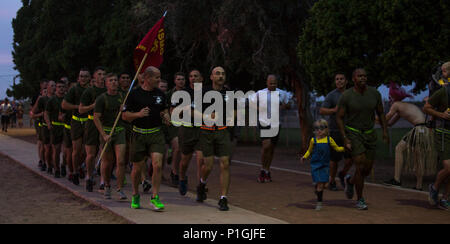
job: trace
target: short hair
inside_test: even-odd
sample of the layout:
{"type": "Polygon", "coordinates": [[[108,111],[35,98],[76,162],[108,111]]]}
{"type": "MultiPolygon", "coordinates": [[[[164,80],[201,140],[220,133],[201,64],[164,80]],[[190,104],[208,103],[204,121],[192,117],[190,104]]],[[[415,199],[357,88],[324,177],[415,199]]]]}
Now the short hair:
{"type": "Polygon", "coordinates": [[[196,71],[201,75],[199,76],[203,77],[203,75],[200,71],[199,69],[193,68],[195,69],[191,69],[189,73],[189,74],[195,71],[196,71]]]}
{"type": "Polygon", "coordinates": [[[94,70],[94,74],[95,73],[100,70],[105,71],[106,71],[105,67],[101,66],[97,66],[94,70]]]}
{"type": "Polygon", "coordinates": [[[185,77],[185,73],[181,72],[178,72],[174,74],[174,78],[175,80],[177,76],[181,76],[185,77]]]}
{"type": "Polygon", "coordinates": [[[445,63],[442,65],[442,68],[450,72],[450,61],[445,63]]]}
{"type": "Polygon", "coordinates": [[[89,72],[90,74],[90,70],[86,67],[82,67],[81,69],[80,67],[80,72],[84,71],[85,72],[89,72]]]}
{"type": "Polygon", "coordinates": [[[160,83],[164,83],[168,84],[168,82],[166,80],[162,79],[161,78],[160,83]]]}
{"type": "Polygon", "coordinates": [[[56,84],[62,84],[66,85],[66,82],[62,80],[58,80],[57,79],[56,84]]]}
{"type": "Polygon", "coordinates": [[[355,77],[355,76],[357,72],[362,70],[365,71],[365,69],[363,68],[356,68],[352,73],[352,78],[355,77]]]}
{"type": "Polygon", "coordinates": [[[272,73],[270,74],[268,74],[267,77],[268,79],[271,75],[272,76],[278,81],[280,81],[280,76],[276,74],[272,73]]]}
{"type": "Polygon", "coordinates": [[[105,80],[111,77],[117,77],[118,78],[117,74],[113,73],[109,73],[105,75],[105,80]]]}
{"type": "MultiPolygon", "coordinates": [[[[119,75],[120,78],[122,75],[126,75],[131,76],[129,72],[121,72],[119,75]]],[[[130,76],[130,78],[131,78],[131,77],[130,76]]]]}
{"type": "Polygon", "coordinates": [[[156,70],[160,71],[159,70],[159,69],[153,66],[150,66],[145,69],[143,77],[145,78],[146,77],[150,77],[148,76],[152,77],[156,75],[155,69],[156,70]]]}
{"type": "Polygon", "coordinates": [[[334,76],[334,79],[336,79],[336,76],[339,75],[343,75],[346,80],[347,78],[345,72],[336,72],[334,76]]]}

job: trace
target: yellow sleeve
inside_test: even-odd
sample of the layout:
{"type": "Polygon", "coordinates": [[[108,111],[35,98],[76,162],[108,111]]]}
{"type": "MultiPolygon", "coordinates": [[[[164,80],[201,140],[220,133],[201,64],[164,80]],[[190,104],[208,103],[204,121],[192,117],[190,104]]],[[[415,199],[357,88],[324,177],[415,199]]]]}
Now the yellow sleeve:
{"type": "Polygon", "coordinates": [[[311,138],[309,147],[307,151],[303,157],[305,159],[309,158],[309,157],[311,154],[313,150],[314,146],[314,138],[311,138]]]}
{"type": "Polygon", "coordinates": [[[343,152],[345,151],[344,147],[341,147],[337,145],[333,138],[330,137],[330,143],[333,149],[338,152],[343,152]]]}

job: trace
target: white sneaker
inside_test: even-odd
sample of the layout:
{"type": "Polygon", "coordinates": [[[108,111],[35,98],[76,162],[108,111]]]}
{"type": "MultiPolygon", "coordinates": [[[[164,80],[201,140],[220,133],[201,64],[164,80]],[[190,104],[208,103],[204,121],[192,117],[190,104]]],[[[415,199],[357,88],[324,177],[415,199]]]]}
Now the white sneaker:
{"type": "Polygon", "coordinates": [[[110,186],[106,186],[105,189],[104,194],[104,198],[107,199],[111,199],[111,188],[110,186]]]}
{"type": "Polygon", "coordinates": [[[126,200],[127,198],[126,194],[121,190],[119,190],[117,191],[119,195],[119,199],[122,200],[126,200]]]}
{"type": "Polygon", "coordinates": [[[315,210],[318,211],[320,211],[322,208],[322,202],[317,202],[315,210]]]}

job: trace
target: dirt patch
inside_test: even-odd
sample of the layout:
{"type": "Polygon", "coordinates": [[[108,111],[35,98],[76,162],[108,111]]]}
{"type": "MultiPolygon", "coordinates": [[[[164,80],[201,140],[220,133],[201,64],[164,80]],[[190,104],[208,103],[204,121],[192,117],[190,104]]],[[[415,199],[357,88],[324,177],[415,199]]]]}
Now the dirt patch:
{"type": "Polygon", "coordinates": [[[0,190],[2,197],[0,201],[0,223],[3,224],[126,224],[130,223],[124,219],[110,213],[75,196],[69,192],[31,172],[5,156],[0,154],[0,180],[1,178],[0,190]]]}

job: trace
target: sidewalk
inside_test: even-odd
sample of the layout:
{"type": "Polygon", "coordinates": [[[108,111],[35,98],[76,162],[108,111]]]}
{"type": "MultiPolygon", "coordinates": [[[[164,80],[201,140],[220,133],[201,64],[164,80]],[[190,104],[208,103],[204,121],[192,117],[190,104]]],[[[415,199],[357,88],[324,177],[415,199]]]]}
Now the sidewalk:
{"type": "Polygon", "coordinates": [[[118,201],[118,195],[113,191],[113,200],[107,200],[103,199],[103,194],[95,191],[91,193],[84,191],[84,182],[79,186],[75,186],[65,178],[60,179],[56,179],[52,176],[40,171],[37,166],[38,160],[36,145],[4,135],[0,134],[0,153],[8,156],[30,170],[56,184],[68,190],[77,196],[86,200],[104,209],[124,218],[133,223],[142,224],[286,224],[287,222],[277,219],[259,214],[234,206],[230,205],[230,211],[226,212],[219,211],[217,205],[218,199],[208,199],[202,204],[195,202],[195,195],[189,192],[186,196],[180,196],[177,189],[162,185],[160,189],[160,197],[166,208],[164,212],[155,212],[151,210],[149,204],[150,194],[143,194],[141,197],[141,203],[142,209],[138,210],[134,210],[130,208],[131,200],[131,181],[128,174],[127,179],[128,184],[125,188],[125,192],[130,200],[122,201],[118,201]]]}

